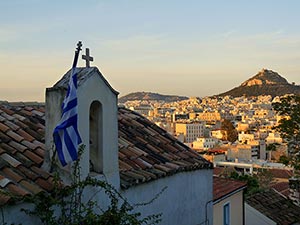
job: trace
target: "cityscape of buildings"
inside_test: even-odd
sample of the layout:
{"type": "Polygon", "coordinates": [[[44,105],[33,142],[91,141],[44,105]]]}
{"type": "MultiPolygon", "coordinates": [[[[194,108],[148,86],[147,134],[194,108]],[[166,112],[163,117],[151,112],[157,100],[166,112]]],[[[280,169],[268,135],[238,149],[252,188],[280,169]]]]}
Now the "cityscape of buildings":
{"type": "Polygon", "coordinates": [[[209,153],[209,150],[216,149],[226,149],[226,160],[231,161],[236,161],[253,162],[259,160],[279,160],[279,156],[284,155],[287,148],[280,135],[274,128],[282,117],[275,113],[272,107],[272,103],[279,101],[279,97],[272,98],[271,96],[245,97],[240,97],[234,98],[227,96],[225,97],[205,97],[201,99],[195,97],[185,100],[176,102],[148,101],[127,101],[124,106],[139,113],[166,130],[173,135],[179,140],[198,152],[202,152],[209,153]],[[226,130],[222,129],[222,121],[231,121],[236,131],[236,140],[230,141],[226,130]],[[267,145],[276,143],[276,152],[267,152],[267,145]]]}
{"type": "MultiPolygon", "coordinates": [[[[263,169],[293,173],[293,168],[282,163],[280,158],[288,155],[286,143],[275,128],[279,123],[282,117],[275,112],[271,104],[280,101],[279,97],[273,97],[266,95],[254,97],[208,97],[200,98],[192,97],[187,100],[172,102],[168,102],[148,100],[138,100],[125,102],[123,106],[141,114],[176,137],[180,141],[194,150],[200,153],[203,157],[212,162],[217,169],[223,168],[223,172],[228,168],[232,168],[236,173],[252,175],[263,169]],[[231,142],[228,136],[228,130],[224,129],[223,125],[224,121],[230,122],[233,126],[235,132],[235,136],[231,142]]],[[[299,192],[291,189],[289,185],[290,180],[275,180],[270,184],[272,188],[278,187],[279,183],[286,188],[277,190],[282,194],[291,199],[299,205],[299,192]]]]}

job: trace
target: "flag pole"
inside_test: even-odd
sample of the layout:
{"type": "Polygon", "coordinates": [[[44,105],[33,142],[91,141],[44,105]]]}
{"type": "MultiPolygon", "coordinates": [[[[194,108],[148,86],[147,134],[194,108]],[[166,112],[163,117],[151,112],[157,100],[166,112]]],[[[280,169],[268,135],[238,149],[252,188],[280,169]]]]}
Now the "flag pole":
{"type": "Polygon", "coordinates": [[[79,53],[82,49],[81,50],[82,44],[82,43],[80,40],[77,44],[77,47],[75,53],[73,64],[72,68],[76,68],[78,60],[79,53]]]}

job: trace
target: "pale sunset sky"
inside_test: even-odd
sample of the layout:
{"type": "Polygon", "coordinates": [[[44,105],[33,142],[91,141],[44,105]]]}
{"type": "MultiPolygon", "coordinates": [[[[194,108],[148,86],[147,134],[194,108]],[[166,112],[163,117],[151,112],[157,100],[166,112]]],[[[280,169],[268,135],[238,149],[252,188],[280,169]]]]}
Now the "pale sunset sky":
{"type": "MultiPolygon", "coordinates": [[[[71,66],[77,41],[82,40],[84,48],[88,46],[94,59],[93,66],[97,66],[113,87],[120,92],[120,96],[137,91],[148,91],[169,94],[201,97],[221,93],[239,85],[244,81],[254,75],[263,68],[272,69],[290,81],[300,85],[300,1],[296,0],[225,0],[213,1],[189,0],[129,0],[125,1],[105,0],[47,0],[0,0],[0,7],[0,100],[15,101],[44,101],[45,88],[53,86],[71,66]]],[[[78,66],[85,66],[84,61],[80,60],[78,66]]]]}

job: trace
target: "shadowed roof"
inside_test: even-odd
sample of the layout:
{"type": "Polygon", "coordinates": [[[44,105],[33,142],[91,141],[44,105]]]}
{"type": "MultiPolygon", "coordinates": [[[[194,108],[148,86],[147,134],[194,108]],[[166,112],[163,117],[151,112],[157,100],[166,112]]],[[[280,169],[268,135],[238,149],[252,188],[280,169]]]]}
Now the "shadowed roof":
{"type": "Polygon", "coordinates": [[[269,191],[260,192],[253,195],[247,198],[246,201],[248,204],[263,214],[271,219],[279,225],[288,225],[293,224],[297,222],[300,222],[300,207],[299,207],[295,205],[289,200],[285,198],[273,190],[267,190],[269,191]]]}

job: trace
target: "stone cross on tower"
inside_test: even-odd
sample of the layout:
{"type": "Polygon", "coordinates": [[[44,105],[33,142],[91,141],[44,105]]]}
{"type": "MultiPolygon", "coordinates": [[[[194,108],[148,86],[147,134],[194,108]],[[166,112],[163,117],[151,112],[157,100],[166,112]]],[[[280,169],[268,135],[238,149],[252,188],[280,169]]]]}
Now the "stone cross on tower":
{"type": "Polygon", "coordinates": [[[82,55],[82,60],[83,58],[86,62],[86,67],[90,67],[90,62],[93,61],[93,57],[90,56],[89,48],[86,48],[86,52],[85,55],[82,55]]]}

